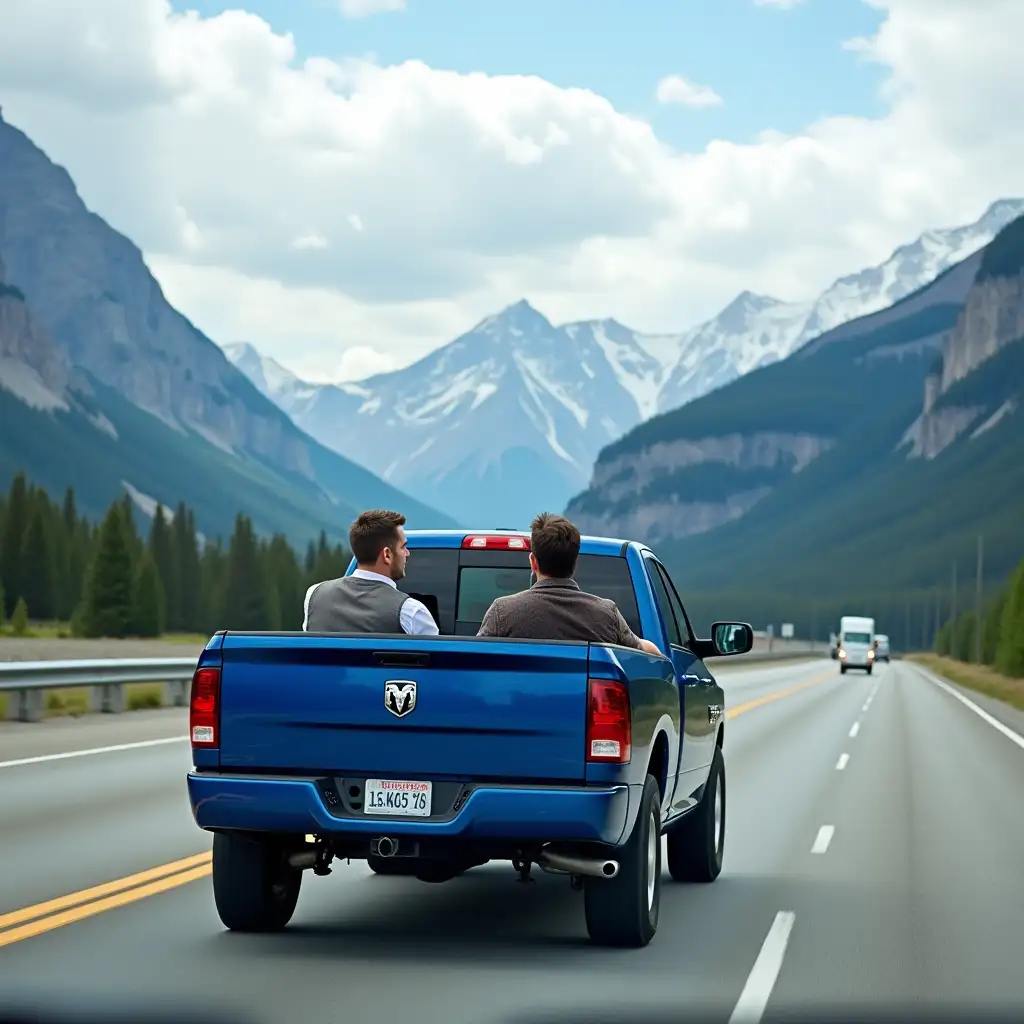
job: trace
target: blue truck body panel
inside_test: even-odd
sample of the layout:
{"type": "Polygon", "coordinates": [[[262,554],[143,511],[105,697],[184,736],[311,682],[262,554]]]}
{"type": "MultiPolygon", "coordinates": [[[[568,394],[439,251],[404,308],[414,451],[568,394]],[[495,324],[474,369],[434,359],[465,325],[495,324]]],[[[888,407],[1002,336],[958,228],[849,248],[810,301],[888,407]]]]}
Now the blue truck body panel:
{"type": "Polygon", "coordinates": [[[458,813],[449,813],[436,820],[389,818],[384,825],[379,817],[333,815],[315,778],[254,778],[191,774],[187,783],[196,821],[201,827],[267,831],[297,834],[313,833],[376,836],[385,831],[392,836],[551,841],[592,841],[617,844],[636,814],[636,806],[630,807],[630,786],[570,788],[483,785],[474,789],[458,813]]]}
{"type": "MultiPolygon", "coordinates": [[[[446,634],[436,637],[286,633],[224,633],[212,639],[199,663],[221,667],[219,748],[194,750],[194,771],[188,774],[188,792],[196,824],[205,829],[360,837],[388,835],[428,838],[621,843],[631,834],[648,770],[655,774],[661,789],[665,828],[696,805],[721,728],[714,710],[725,696],[691,646],[674,644],[649,574],[658,572],[652,552],[643,545],[615,539],[584,537],[580,554],[624,563],[635,599],[636,629],[666,653],[665,658],[613,645],[498,639],[446,634]],[[632,730],[631,758],[627,764],[587,763],[586,752],[588,679],[625,681],[629,690],[632,730]],[[431,814],[422,818],[369,814],[351,797],[369,779],[426,781],[432,784],[431,814]],[[400,718],[385,707],[385,683],[406,680],[417,682],[416,709],[400,718]]],[[[471,531],[411,531],[407,536],[413,565],[419,550],[458,551],[471,531]]],[[[526,552],[502,552],[505,566],[517,557],[525,564],[526,552]]]]}

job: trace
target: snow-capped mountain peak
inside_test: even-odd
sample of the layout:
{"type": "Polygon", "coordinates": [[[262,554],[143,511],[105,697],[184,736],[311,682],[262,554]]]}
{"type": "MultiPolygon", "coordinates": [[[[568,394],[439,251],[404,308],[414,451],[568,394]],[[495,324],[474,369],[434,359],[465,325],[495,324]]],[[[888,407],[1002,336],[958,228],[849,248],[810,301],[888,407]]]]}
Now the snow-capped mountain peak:
{"type": "Polygon", "coordinates": [[[268,397],[277,403],[279,396],[289,396],[296,392],[311,387],[272,358],[261,354],[254,346],[247,342],[237,342],[224,345],[223,350],[228,359],[250,379],[254,385],[268,397]]]}
{"type": "Polygon", "coordinates": [[[896,248],[888,259],[879,265],[840,278],[818,298],[796,342],[795,348],[843,323],[885,308],[906,297],[990,242],[1001,229],[1024,213],[1024,199],[1008,198],[993,202],[976,222],[956,227],[933,229],[922,234],[915,241],[896,248]]]}
{"type": "Polygon", "coordinates": [[[678,407],[756,368],[777,362],[823,331],[901,300],[991,240],[1002,227],[1024,212],[1024,200],[1008,199],[993,203],[975,224],[926,232],[913,242],[896,249],[884,263],[838,279],[813,302],[795,303],[744,290],[715,317],[680,334],[649,335],[637,332],[610,318],[555,325],[524,298],[483,319],[463,335],[401,370],[378,374],[359,383],[309,385],[244,343],[226,347],[228,357],[314,437],[426,502],[478,525],[525,525],[540,507],[558,509],[588,484],[591,467],[600,449],[655,413],[678,407]]]}

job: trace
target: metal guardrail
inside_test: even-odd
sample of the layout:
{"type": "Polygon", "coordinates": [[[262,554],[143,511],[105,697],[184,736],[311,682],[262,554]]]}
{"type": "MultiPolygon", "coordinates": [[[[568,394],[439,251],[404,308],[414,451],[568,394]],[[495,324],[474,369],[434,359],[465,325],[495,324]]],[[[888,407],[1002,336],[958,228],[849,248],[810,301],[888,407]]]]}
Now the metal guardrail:
{"type": "MultiPolygon", "coordinates": [[[[161,683],[164,687],[164,706],[183,706],[187,705],[189,685],[199,656],[190,658],[62,660],[0,663],[0,693],[9,694],[6,719],[27,722],[38,722],[45,716],[47,690],[91,687],[90,711],[94,713],[120,713],[126,709],[125,685],[139,683],[161,683]]],[[[827,653],[827,648],[807,641],[775,638],[768,640],[759,635],[750,653],[733,658],[716,660],[715,669],[720,664],[784,661],[827,653]]]]}
{"type": "Polygon", "coordinates": [[[47,690],[88,687],[92,690],[90,711],[105,713],[119,713],[125,710],[125,686],[134,683],[163,683],[165,688],[164,704],[183,707],[187,702],[189,685],[199,658],[91,660],[16,662],[0,663],[0,693],[8,693],[7,719],[27,722],[40,721],[45,715],[45,694],[47,690]]]}

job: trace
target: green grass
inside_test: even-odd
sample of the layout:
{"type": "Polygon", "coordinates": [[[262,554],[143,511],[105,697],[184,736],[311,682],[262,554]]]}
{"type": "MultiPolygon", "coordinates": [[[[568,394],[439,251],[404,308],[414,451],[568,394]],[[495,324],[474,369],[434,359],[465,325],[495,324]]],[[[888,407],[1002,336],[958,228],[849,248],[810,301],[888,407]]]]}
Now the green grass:
{"type": "Polygon", "coordinates": [[[962,662],[932,654],[922,653],[907,656],[907,660],[918,663],[953,682],[1008,704],[1020,710],[1024,710],[1024,679],[1016,679],[1001,675],[988,667],[962,662]]]}

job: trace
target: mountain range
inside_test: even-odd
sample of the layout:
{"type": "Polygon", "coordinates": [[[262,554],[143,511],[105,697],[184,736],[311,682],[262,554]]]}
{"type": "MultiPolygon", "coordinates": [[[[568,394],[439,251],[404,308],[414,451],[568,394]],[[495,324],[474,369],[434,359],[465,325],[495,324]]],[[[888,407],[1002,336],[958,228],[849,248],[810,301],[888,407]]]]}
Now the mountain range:
{"type": "Polygon", "coordinates": [[[473,524],[523,527],[539,507],[561,508],[588,484],[598,452],[650,417],[683,406],[755,370],[778,362],[823,333],[900,301],[989,242],[1002,227],[1024,212],[1024,199],[995,201],[974,224],[931,231],[897,250],[882,264],[838,279],[813,302],[789,303],[749,292],[742,293],[713,319],[676,335],[643,334],[610,319],[555,325],[522,299],[408,367],[352,383],[316,384],[305,382],[246,342],[224,346],[227,356],[309,435],[429,504],[473,524]]]}
{"type": "Polygon", "coordinates": [[[134,244],[85,207],[67,171],[53,163],[25,134],[0,119],[0,418],[0,472],[8,477],[21,468],[52,493],[74,485],[82,511],[94,517],[126,489],[144,512],[151,513],[157,502],[174,507],[182,499],[195,510],[199,528],[207,534],[229,533],[235,513],[244,509],[263,533],[279,531],[301,545],[322,530],[341,539],[359,508],[384,505],[401,507],[417,526],[454,526],[454,521],[311,438],[225,358],[223,351],[169,304],[134,244]]]}
{"type": "Polygon", "coordinates": [[[263,534],[278,530],[300,545],[321,530],[340,538],[358,508],[399,506],[416,527],[523,526],[539,508],[565,508],[586,531],[650,540],[669,562],[697,621],[739,616],[761,624],[803,611],[821,623],[853,607],[903,619],[908,634],[934,619],[953,563],[966,575],[979,533],[984,534],[986,578],[996,580],[1020,559],[1024,498],[1024,200],[1000,200],[972,225],[926,233],[878,267],[841,279],[810,304],[796,305],[745,292],[712,321],[677,335],[644,335],[609,319],[555,325],[523,300],[405,369],[338,386],[305,383],[246,344],[219,347],[169,305],[135,245],[86,208],[69,176],[18,130],[0,122],[0,474],[23,470],[53,494],[73,484],[81,510],[94,519],[125,489],[145,513],[185,500],[206,536],[229,533],[236,511],[246,511],[263,534]]]}
{"type": "Polygon", "coordinates": [[[803,607],[803,626],[870,608],[889,624],[879,630],[912,641],[954,601],[955,570],[973,586],[979,534],[983,539],[983,579],[999,584],[1020,560],[1024,538],[1024,421],[1018,412],[1024,395],[1024,216],[1005,226],[990,243],[941,272],[934,280],[885,309],[845,323],[807,342],[791,355],[673,411],[653,417],[601,451],[588,488],[569,502],[568,513],[588,532],[637,537],[656,543],[703,619],[727,614],[771,621],[772,609],[791,617],[803,607]]]}

